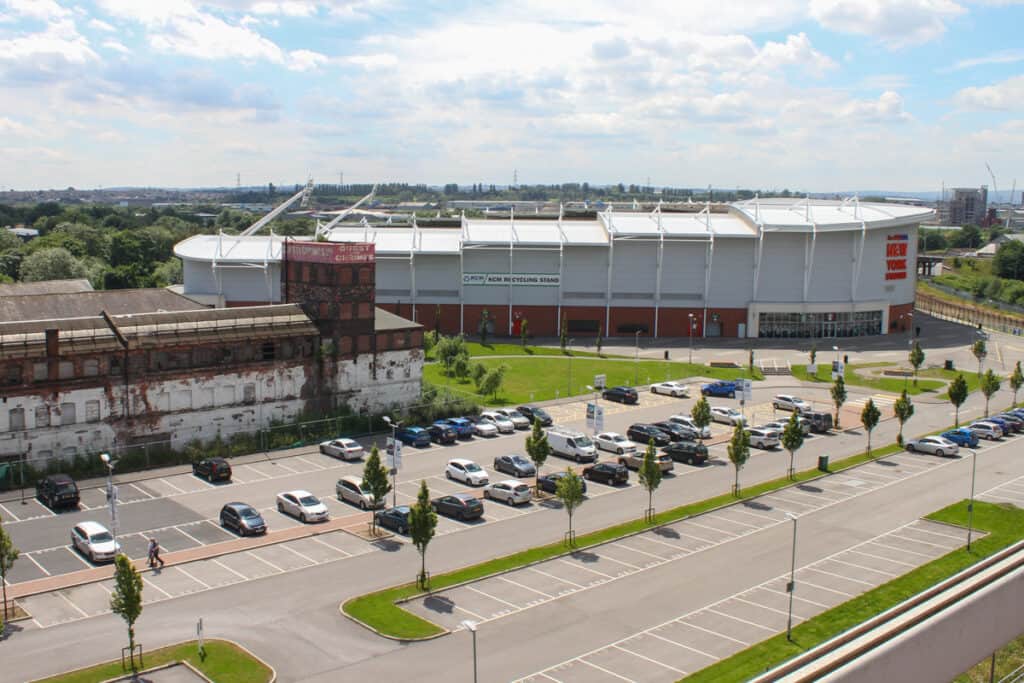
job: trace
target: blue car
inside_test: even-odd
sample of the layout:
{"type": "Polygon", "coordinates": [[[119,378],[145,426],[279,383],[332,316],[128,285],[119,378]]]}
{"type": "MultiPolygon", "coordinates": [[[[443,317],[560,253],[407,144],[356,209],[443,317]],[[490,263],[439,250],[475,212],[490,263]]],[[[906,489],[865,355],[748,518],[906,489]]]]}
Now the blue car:
{"type": "Polygon", "coordinates": [[[1007,411],[1008,413],[1017,417],[1024,420],[1024,408],[1015,408],[1007,411]]]}
{"type": "Polygon", "coordinates": [[[1013,430],[1009,422],[998,417],[993,416],[989,417],[983,418],[983,422],[984,421],[990,422],[998,425],[1002,430],[1005,437],[1011,434],[1013,430]]]}
{"type": "Polygon", "coordinates": [[[472,422],[462,417],[455,417],[444,420],[439,420],[438,423],[444,423],[454,428],[459,439],[468,439],[473,437],[474,433],[474,426],[472,422]]]}
{"type": "Polygon", "coordinates": [[[958,428],[942,433],[941,436],[955,443],[961,447],[973,448],[977,447],[979,440],[979,436],[969,429],[965,428],[958,428]]]}
{"type": "Polygon", "coordinates": [[[718,381],[711,383],[701,385],[701,392],[703,396],[723,397],[734,398],[737,390],[737,383],[730,381],[718,381]]]}
{"type": "Polygon", "coordinates": [[[430,434],[426,429],[416,426],[411,426],[407,427],[401,427],[396,430],[395,435],[397,439],[406,445],[411,445],[415,447],[429,447],[431,444],[431,438],[430,434]]]}

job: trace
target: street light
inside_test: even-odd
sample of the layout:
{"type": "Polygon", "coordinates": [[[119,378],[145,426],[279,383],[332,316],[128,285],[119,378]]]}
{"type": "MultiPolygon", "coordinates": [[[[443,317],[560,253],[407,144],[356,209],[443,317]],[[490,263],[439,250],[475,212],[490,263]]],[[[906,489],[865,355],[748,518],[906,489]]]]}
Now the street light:
{"type": "Polygon", "coordinates": [[[797,527],[797,516],[790,512],[785,513],[792,520],[793,524],[792,556],[791,563],[791,574],[790,581],[787,586],[787,591],[789,594],[789,604],[787,624],[787,640],[792,641],[791,635],[792,627],[793,598],[795,590],[795,573],[796,551],[797,527]]]}
{"type": "Polygon", "coordinates": [[[392,433],[391,453],[392,465],[392,479],[393,501],[393,507],[397,507],[397,477],[399,461],[399,448],[396,436],[397,427],[401,425],[401,421],[394,421],[388,416],[382,416],[385,423],[391,425],[392,433]]]}
{"type": "Polygon", "coordinates": [[[100,459],[107,468],[106,496],[110,507],[111,525],[111,533],[113,537],[115,550],[117,547],[118,522],[117,515],[117,493],[112,481],[112,474],[116,462],[112,460],[108,453],[100,453],[100,459]]]}
{"type": "Polygon", "coordinates": [[[971,488],[968,510],[968,527],[967,544],[966,546],[968,553],[971,548],[973,525],[973,511],[975,490],[976,472],[976,464],[977,454],[975,450],[971,449],[964,449],[969,451],[972,455],[972,465],[971,488]]]}
{"type": "MultiPolygon", "coordinates": [[[[567,396],[572,396],[572,364],[573,356],[570,347],[569,352],[569,368],[568,387],[567,396]]],[[[574,338],[570,338],[568,341],[568,346],[571,347],[574,341],[574,338]]]]}
{"type": "Polygon", "coordinates": [[[692,364],[693,338],[696,321],[695,317],[693,313],[688,313],[689,323],[689,364],[693,365],[692,364]]]}
{"type": "Polygon", "coordinates": [[[634,384],[635,388],[638,384],[638,364],[639,342],[640,330],[635,330],[635,365],[634,384]]]}
{"type": "Polygon", "coordinates": [[[473,679],[474,683],[477,683],[478,676],[477,675],[477,652],[476,641],[477,623],[472,620],[463,620],[460,625],[472,633],[473,653],[473,679]]]}

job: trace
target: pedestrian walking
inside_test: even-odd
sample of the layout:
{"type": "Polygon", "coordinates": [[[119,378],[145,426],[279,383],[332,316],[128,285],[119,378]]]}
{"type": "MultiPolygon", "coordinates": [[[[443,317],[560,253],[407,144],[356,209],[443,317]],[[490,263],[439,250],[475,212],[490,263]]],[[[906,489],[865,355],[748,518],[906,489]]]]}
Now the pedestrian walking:
{"type": "Polygon", "coordinates": [[[149,565],[152,569],[159,564],[160,568],[163,568],[165,562],[160,556],[160,546],[155,538],[151,538],[149,546],[149,565]]]}

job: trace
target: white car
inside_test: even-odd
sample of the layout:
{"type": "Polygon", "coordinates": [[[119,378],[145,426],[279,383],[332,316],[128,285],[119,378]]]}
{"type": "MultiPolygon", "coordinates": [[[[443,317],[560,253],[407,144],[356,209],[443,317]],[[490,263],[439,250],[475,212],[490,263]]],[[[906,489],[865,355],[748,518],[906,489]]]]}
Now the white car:
{"type": "Polygon", "coordinates": [[[620,455],[629,452],[636,452],[636,444],[619,433],[611,432],[604,432],[595,436],[594,441],[598,449],[615,453],[620,455]]]}
{"type": "Polygon", "coordinates": [[[73,527],[71,531],[71,542],[73,547],[86,556],[94,563],[102,561],[113,561],[121,549],[120,545],[114,538],[108,529],[98,522],[90,521],[84,521],[73,527]]]}
{"type": "Polygon", "coordinates": [[[992,440],[1000,440],[1004,435],[1002,428],[997,424],[984,421],[980,421],[971,424],[968,428],[977,434],[981,438],[992,440]]]}
{"type": "Polygon", "coordinates": [[[687,415],[672,415],[669,419],[670,422],[674,422],[690,428],[699,434],[702,439],[706,439],[711,437],[711,432],[710,427],[706,426],[702,428],[698,428],[692,417],[687,415]]]}
{"type": "Polygon", "coordinates": [[[504,480],[486,486],[483,491],[483,497],[489,499],[504,502],[510,505],[525,504],[530,502],[531,498],[531,492],[530,487],[526,484],[516,480],[504,480]]]}
{"type": "Polygon", "coordinates": [[[319,448],[320,453],[345,460],[360,460],[365,454],[364,448],[357,442],[351,439],[345,438],[340,438],[320,443],[319,448]]]}
{"type": "Polygon", "coordinates": [[[516,429],[529,429],[531,426],[531,421],[524,415],[514,408],[504,408],[494,410],[495,413],[505,416],[512,421],[516,429]]]}
{"type": "Polygon", "coordinates": [[[749,442],[751,446],[763,449],[774,449],[780,445],[780,433],[772,429],[761,427],[754,428],[746,428],[745,430],[749,436],[749,442]]]}
{"type": "Polygon", "coordinates": [[[773,408],[780,410],[794,411],[801,413],[810,412],[813,407],[808,402],[798,397],[791,395],[780,394],[774,397],[773,402],[773,408]]]}
{"type": "Polygon", "coordinates": [[[954,456],[958,454],[959,448],[957,444],[941,436],[927,436],[917,439],[909,440],[905,442],[905,449],[909,452],[918,452],[927,453],[939,456],[954,456]]]}
{"type": "Polygon", "coordinates": [[[689,386],[680,382],[670,381],[665,382],[655,383],[650,386],[650,392],[657,394],[663,394],[675,397],[690,397],[690,390],[689,386]]]}
{"type": "Polygon", "coordinates": [[[329,513],[326,505],[310,492],[303,490],[295,490],[279,493],[276,498],[278,511],[297,518],[303,523],[329,520],[329,513]]]}
{"type": "Polygon", "coordinates": [[[716,406],[710,408],[711,417],[713,421],[734,426],[745,422],[744,418],[740,411],[733,408],[716,406]]]}
{"type": "Polygon", "coordinates": [[[380,508],[384,506],[384,502],[382,499],[375,507],[373,497],[368,487],[364,485],[361,477],[352,475],[348,475],[339,479],[336,483],[336,494],[338,499],[356,505],[363,510],[367,510],[376,507],[380,508]]]}
{"type": "Polygon", "coordinates": [[[473,461],[466,459],[453,459],[448,462],[445,472],[447,478],[459,481],[472,486],[480,486],[489,484],[489,477],[487,472],[481,467],[473,461]]]}
{"type": "Polygon", "coordinates": [[[484,419],[481,417],[473,421],[473,431],[474,435],[484,437],[494,437],[498,435],[499,431],[497,426],[492,422],[484,419]]]}
{"type": "Polygon", "coordinates": [[[489,422],[495,425],[499,433],[511,433],[515,431],[515,425],[513,421],[506,416],[494,411],[486,411],[481,414],[481,420],[489,422]]]}
{"type": "MultiPolygon", "coordinates": [[[[760,427],[772,429],[778,431],[781,437],[788,425],[788,420],[775,420],[762,425],[760,427]]],[[[805,436],[809,434],[811,430],[811,425],[809,420],[801,416],[802,417],[798,417],[798,424],[800,427],[802,432],[805,436]]]]}

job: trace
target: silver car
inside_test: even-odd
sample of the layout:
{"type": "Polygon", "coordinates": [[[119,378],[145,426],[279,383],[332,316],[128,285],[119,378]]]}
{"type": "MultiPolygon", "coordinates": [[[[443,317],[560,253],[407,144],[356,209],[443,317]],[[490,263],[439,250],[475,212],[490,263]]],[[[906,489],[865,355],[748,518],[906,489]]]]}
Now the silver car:
{"type": "Polygon", "coordinates": [[[749,436],[750,445],[762,449],[774,449],[780,445],[780,433],[774,430],[762,427],[756,427],[754,428],[746,428],[745,430],[749,436]]]}
{"type": "Polygon", "coordinates": [[[363,447],[357,442],[348,438],[341,438],[323,442],[319,446],[319,451],[323,454],[338,458],[344,460],[359,460],[364,456],[365,452],[363,447]]]}
{"type": "Polygon", "coordinates": [[[339,479],[336,483],[336,494],[338,499],[357,506],[364,511],[375,507],[379,508],[384,506],[384,501],[382,500],[375,506],[372,494],[368,487],[364,485],[361,477],[352,475],[348,475],[339,479]]]}
{"type": "Polygon", "coordinates": [[[303,523],[325,521],[329,520],[329,513],[327,507],[315,496],[306,490],[294,490],[277,494],[277,508],[279,512],[289,515],[298,519],[303,523]]]}
{"type": "Polygon", "coordinates": [[[528,429],[532,426],[530,420],[524,415],[514,408],[504,408],[494,410],[493,412],[504,416],[511,420],[516,429],[528,429]]]}
{"type": "Polygon", "coordinates": [[[712,421],[732,425],[744,424],[745,420],[741,412],[733,408],[725,407],[711,407],[710,410],[712,421]]]}
{"type": "Polygon", "coordinates": [[[984,421],[980,421],[971,424],[968,428],[982,438],[990,440],[1000,440],[1004,435],[1002,428],[997,424],[984,421]]]}
{"type": "MultiPolygon", "coordinates": [[[[785,432],[788,425],[788,420],[778,420],[765,423],[762,427],[777,430],[780,435],[785,432]]],[[[811,424],[809,420],[801,416],[802,417],[798,417],[798,424],[802,432],[805,436],[809,434],[811,430],[811,424]]]]}
{"type": "Polygon", "coordinates": [[[927,436],[917,439],[912,439],[905,442],[905,449],[909,452],[917,452],[933,454],[939,456],[956,456],[960,447],[952,441],[940,436],[927,436]]]}
{"type": "Polygon", "coordinates": [[[677,423],[690,428],[697,432],[703,439],[711,438],[711,432],[710,427],[706,426],[702,428],[698,428],[692,417],[687,415],[673,415],[669,417],[669,421],[677,423]]]}
{"type": "Polygon", "coordinates": [[[514,422],[509,418],[499,413],[493,411],[481,412],[481,420],[489,422],[495,425],[499,433],[510,433],[514,432],[516,428],[514,422]]]}
{"type": "Polygon", "coordinates": [[[90,521],[84,521],[73,527],[71,531],[71,542],[74,548],[89,558],[90,562],[97,563],[103,561],[113,561],[121,549],[120,545],[114,538],[108,529],[98,522],[90,521]]]}
{"type": "Polygon", "coordinates": [[[487,485],[483,490],[483,498],[504,502],[510,505],[524,504],[530,502],[531,498],[531,492],[530,487],[526,484],[516,480],[506,480],[487,485]]]}

